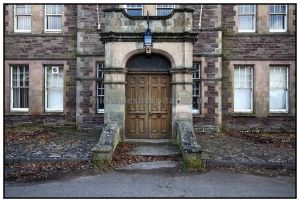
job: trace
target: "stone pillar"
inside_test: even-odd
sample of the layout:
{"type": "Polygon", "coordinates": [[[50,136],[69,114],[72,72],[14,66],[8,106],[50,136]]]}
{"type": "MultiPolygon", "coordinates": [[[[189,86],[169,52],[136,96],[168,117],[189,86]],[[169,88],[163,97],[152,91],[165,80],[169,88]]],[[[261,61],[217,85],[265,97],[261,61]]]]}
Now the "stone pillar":
{"type": "MultiPolygon", "coordinates": [[[[124,64],[124,54],[126,54],[129,47],[125,46],[127,44],[110,42],[105,44],[105,67],[104,71],[105,75],[104,77],[105,95],[105,104],[104,123],[106,124],[113,121],[119,123],[121,128],[120,129],[121,139],[124,140],[126,131],[125,125],[126,111],[125,113],[126,105],[126,96],[125,92],[126,84],[126,67],[125,69],[126,61],[124,64]]],[[[135,44],[130,45],[134,47],[135,47],[135,44]]]]}

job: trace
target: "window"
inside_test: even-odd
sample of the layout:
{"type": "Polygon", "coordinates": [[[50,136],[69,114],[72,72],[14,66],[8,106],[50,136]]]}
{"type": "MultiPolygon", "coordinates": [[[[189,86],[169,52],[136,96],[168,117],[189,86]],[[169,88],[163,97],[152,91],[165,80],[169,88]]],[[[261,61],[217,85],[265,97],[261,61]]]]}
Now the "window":
{"type": "Polygon", "coordinates": [[[193,82],[194,82],[193,87],[192,100],[193,98],[192,108],[192,112],[195,113],[199,113],[200,111],[200,83],[201,67],[199,63],[197,63],[193,65],[194,70],[193,75],[193,82]]]}
{"type": "Polygon", "coordinates": [[[239,66],[234,68],[234,112],[252,112],[253,106],[253,68],[250,66],[239,66]]]}
{"type": "Polygon", "coordinates": [[[141,16],[143,15],[143,11],[142,6],[141,4],[127,4],[125,7],[126,11],[128,15],[137,16],[141,16]]]}
{"type": "Polygon", "coordinates": [[[63,5],[45,5],[45,31],[48,32],[61,32],[62,26],[62,19],[63,5]]]}
{"type": "Polygon", "coordinates": [[[288,112],[288,67],[274,66],[270,68],[270,100],[270,104],[269,109],[270,107],[270,112],[288,112]]]}
{"type": "Polygon", "coordinates": [[[29,67],[26,65],[15,65],[11,66],[11,111],[25,111],[25,112],[29,110],[29,67]]]}
{"type": "Polygon", "coordinates": [[[238,8],[238,31],[241,32],[255,32],[256,22],[256,6],[254,5],[239,5],[238,8]]]}
{"type": "Polygon", "coordinates": [[[285,5],[271,5],[270,8],[270,32],[283,32],[287,31],[287,6],[285,5]]]}
{"type": "Polygon", "coordinates": [[[97,112],[100,113],[104,113],[104,86],[103,82],[104,78],[104,74],[103,71],[104,65],[103,63],[99,63],[98,65],[97,63],[97,112]]]}
{"type": "Polygon", "coordinates": [[[59,66],[46,66],[45,69],[45,111],[48,112],[54,111],[57,112],[61,112],[63,111],[64,95],[64,78],[63,67],[59,66]]]}
{"type": "Polygon", "coordinates": [[[157,16],[164,16],[168,15],[172,12],[175,7],[175,5],[169,4],[161,4],[156,6],[156,10],[157,16]]]}
{"type": "Polygon", "coordinates": [[[31,32],[31,5],[15,5],[14,27],[15,31],[16,32],[31,32]]]}

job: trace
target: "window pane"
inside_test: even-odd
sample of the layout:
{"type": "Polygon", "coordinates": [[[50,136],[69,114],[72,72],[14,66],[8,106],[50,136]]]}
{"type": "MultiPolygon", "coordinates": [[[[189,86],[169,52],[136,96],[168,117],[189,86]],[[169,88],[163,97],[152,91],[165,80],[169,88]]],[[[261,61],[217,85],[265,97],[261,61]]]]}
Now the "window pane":
{"type": "Polygon", "coordinates": [[[126,7],[129,8],[142,8],[142,5],[140,4],[127,4],[126,7]]]}
{"type": "Polygon", "coordinates": [[[283,89],[277,89],[275,90],[270,90],[270,109],[273,110],[278,110],[287,109],[286,102],[286,91],[283,89]]]}
{"type": "Polygon", "coordinates": [[[97,65],[97,78],[102,79],[104,79],[104,75],[103,70],[104,64],[102,63],[98,64],[97,65]]]}
{"type": "Polygon", "coordinates": [[[16,29],[19,30],[31,30],[31,6],[29,5],[16,5],[15,14],[16,17],[15,18],[16,29]]]}
{"type": "Polygon", "coordinates": [[[254,18],[251,14],[251,16],[239,16],[239,30],[254,30],[254,18]]]}
{"type": "Polygon", "coordinates": [[[281,6],[281,13],[286,13],[287,9],[287,6],[283,5],[285,6],[281,6]]]}
{"type": "Polygon", "coordinates": [[[104,92],[105,94],[104,88],[104,84],[99,82],[97,84],[97,110],[103,110],[104,108],[104,92]]]}
{"type": "Polygon", "coordinates": [[[253,81],[252,68],[248,66],[245,67],[235,67],[234,70],[234,111],[250,111],[252,108],[252,83],[253,81]]]}
{"type": "Polygon", "coordinates": [[[280,30],[285,29],[285,15],[271,15],[270,18],[270,29],[275,30],[280,30]]]}
{"type": "Polygon", "coordinates": [[[192,108],[194,110],[199,110],[199,97],[193,97],[193,101],[192,108]]]}
{"type": "Polygon", "coordinates": [[[142,10],[140,9],[127,9],[127,13],[128,15],[137,16],[142,16],[142,10]]]}
{"type": "Polygon", "coordinates": [[[193,69],[194,72],[193,73],[193,79],[199,79],[200,77],[200,64],[193,64],[194,71],[193,69]]]}
{"type": "Polygon", "coordinates": [[[31,5],[16,5],[16,15],[31,15],[31,5]]]}
{"type": "Polygon", "coordinates": [[[97,102],[97,106],[98,110],[103,110],[104,108],[104,96],[98,96],[97,102]]]}
{"type": "Polygon", "coordinates": [[[29,82],[28,78],[29,76],[29,70],[28,66],[13,66],[12,68],[12,72],[11,72],[13,77],[12,86],[13,84],[12,88],[13,92],[12,93],[13,104],[12,108],[28,108],[28,100],[29,88],[28,90],[29,82]]]}
{"type": "Polygon", "coordinates": [[[270,30],[277,30],[281,31],[286,29],[287,26],[286,23],[287,6],[285,5],[271,5],[270,8],[270,30]]]}
{"type": "Polygon", "coordinates": [[[255,5],[239,5],[238,8],[238,14],[255,14],[255,5]]]}
{"type": "Polygon", "coordinates": [[[55,110],[63,110],[63,102],[64,90],[63,92],[64,87],[64,83],[63,68],[61,67],[55,67],[50,66],[46,67],[46,69],[47,74],[46,87],[47,98],[46,103],[46,109],[55,110]]]}
{"type": "Polygon", "coordinates": [[[251,89],[235,89],[234,94],[234,109],[237,110],[246,110],[251,109],[251,89]]]}
{"type": "Polygon", "coordinates": [[[47,29],[49,29],[60,30],[61,28],[61,16],[47,16],[47,29]]]}
{"type": "Polygon", "coordinates": [[[270,67],[270,111],[275,110],[286,111],[288,108],[287,104],[288,94],[287,76],[288,72],[288,68],[286,67],[270,67]]]}
{"type": "Polygon", "coordinates": [[[48,100],[48,104],[47,108],[50,109],[56,109],[60,110],[63,109],[63,90],[61,89],[53,88],[49,88],[48,90],[48,94],[47,98],[48,100]]]}
{"type": "Polygon", "coordinates": [[[61,5],[46,5],[46,14],[59,15],[63,14],[62,13],[63,6],[61,5]]]}
{"type": "Polygon", "coordinates": [[[165,16],[170,14],[173,10],[173,8],[157,8],[157,16],[165,16]]]}

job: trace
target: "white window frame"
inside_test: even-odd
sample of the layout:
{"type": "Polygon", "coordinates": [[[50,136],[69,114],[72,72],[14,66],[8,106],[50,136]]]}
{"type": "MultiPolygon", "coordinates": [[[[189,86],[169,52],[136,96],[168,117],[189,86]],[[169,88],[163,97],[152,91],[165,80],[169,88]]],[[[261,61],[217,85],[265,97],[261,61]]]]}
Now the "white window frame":
{"type": "MultiPolygon", "coordinates": [[[[13,85],[13,67],[15,66],[19,66],[17,65],[11,65],[10,68],[11,72],[10,70],[11,78],[11,83],[10,88],[11,86],[10,93],[10,111],[13,112],[27,112],[29,111],[29,107],[27,108],[14,108],[13,105],[13,90],[14,92],[13,88],[14,90],[13,85]]],[[[29,91],[28,93],[28,107],[29,105],[29,91]]],[[[28,68],[28,77],[29,75],[29,66],[28,68]]],[[[29,86],[28,87],[29,89],[29,86]]]]}
{"type": "MultiPolygon", "coordinates": [[[[171,13],[170,11],[171,14],[173,8],[174,10],[176,7],[176,5],[174,4],[157,4],[156,7],[156,16],[158,16],[158,10],[161,9],[171,9],[171,13]]],[[[162,16],[164,15],[159,15],[162,16]]]]}
{"type": "MultiPolygon", "coordinates": [[[[234,66],[234,71],[235,69],[236,68],[250,68],[251,72],[251,93],[250,100],[251,98],[250,103],[250,109],[235,109],[235,106],[233,106],[234,113],[252,113],[253,111],[253,90],[254,80],[254,76],[253,72],[254,67],[249,65],[238,65],[234,66]]],[[[235,89],[236,89],[235,87],[234,76],[233,79],[233,92],[235,95],[235,89]]],[[[246,77],[246,75],[244,76],[246,77]]],[[[246,78],[245,79],[246,82],[246,78]]]]}
{"type": "MultiPolygon", "coordinates": [[[[104,113],[105,106],[105,104],[103,109],[99,109],[98,106],[98,97],[103,97],[103,101],[104,103],[105,93],[105,87],[102,80],[102,83],[101,81],[97,81],[96,84],[96,103],[97,113],[104,113]],[[103,93],[104,91],[103,95],[99,95],[98,92],[99,88],[99,84],[100,86],[102,84],[103,86],[103,93]]],[[[96,71],[96,75],[97,79],[104,79],[104,73],[103,71],[104,67],[104,63],[97,63],[96,71]],[[100,77],[101,77],[103,78],[99,78],[99,73],[100,72],[101,72],[101,76],[100,77]],[[102,66],[102,68],[100,68],[98,67],[102,66]]]]}
{"type": "MultiPolygon", "coordinates": [[[[288,66],[283,66],[285,65],[281,66],[271,65],[270,68],[271,71],[271,68],[285,68],[286,70],[286,83],[287,81],[286,88],[286,109],[271,109],[270,106],[270,100],[269,103],[269,112],[272,113],[288,113],[289,109],[289,70],[288,66]]],[[[269,99],[271,96],[270,97],[271,90],[271,79],[270,77],[269,86],[269,99]]]]}
{"type": "MultiPolygon", "coordinates": [[[[29,30],[24,30],[18,29],[17,24],[17,18],[18,18],[16,14],[16,6],[18,5],[14,5],[14,32],[30,33],[31,33],[31,26],[29,30]]],[[[19,15],[22,16],[30,16],[30,19],[33,19],[31,18],[32,14],[32,9],[30,15],[29,14],[19,15]]],[[[27,6],[32,6],[30,5],[24,5],[27,6]]],[[[32,24],[31,25],[32,27],[32,24]]]]}
{"type": "Polygon", "coordinates": [[[58,69],[62,68],[63,74],[63,84],[64,84],[65,78],[65,76],[63,66],[58,66],[46,65],[44,70],[45,72],[45,112],[63,112],[64,110],[64,98],[65,100],[64,96],[65,92],[64,94],[64,85],[62,87],[63,95],[62,100],[63,98],[63,104],[62,109],[55,109],[49,108],[47,107],[48,97],[48,92],[47,81],[48,77],[46,76],[48,76],[47,71],[48,68],[60,68],[58,69]]]}
{"type": "Polygon", "coordinates": [[[284,4],[276,4],[271,6],[285,6],[286,8],[285,10],[287,11],[284,13],[279,13],[271,12],[270,9],[271,4],[269,7],[269,31],[272,32],[287,32],[287,28],[288,24],[287,25],[288,11],[288,6],[284,4]],[[285,16],[284,21],[285,26],[284,29],[271,29],[271,15],[283,15],[285,16]]]}
{"type": "Polygon", "coordinates": [[[238,23],[237,21],[238,27],[238,32],[256,32],[256,5],[252,5],[254,6],[254,13],[244,13],[240,14],[239,11],[239,7],[244,6],[250,6],[248,5],[238,5],[237,14],[238,12],[238,23]],[[240,17],[241,16],[252,16],[253,18],[253,28],[255,29],[251,30],[244,30],[240,29],[239,23],[240,17]]]}
{"type": "Polygon", "coordinates": [[[47,14],[47,5],[45,5],[44,10],[44,28],[46,33],[61,33],[63,28],[63,23],[62,21],[64,9],[64,5],[62,5],[62,13],[60,14],[47,14]],[[61,16],[61,29],[47,29],[47,16],[61,16]]]}
{"type": "MultiPolygon", "coordinates": [[[[196,77],[196,73],[194,71],[193,76],[193,80],[196,79],[200,79],[201,77],[201,63],[195,63],[194,62],[193,67],[195,70],[196,68],[199,73],[199,75],[200,76],[196,77]],[[197,66],[199,67],[196,67],[197,66]]],[[[194,87],[193,89],[194,84],[192,87],[192,102],[193,102],[193,98],[197,96],[199,100],[200,98],[201,100],[201,82],[199,81],[192,81],[199,85],[199,95],[194,95],[194,87]]],[[[201,112],[200,111],[201,104],[198,103],[198,109],[193,109],[193,103],[192,105],[192,112],[193,114],[197,114],[201,112]]]]}
{"type": "MultiPolygon", "coordinates": [[[[136,5],[141,5],[141,10],[141,15],[132,15],[128,14],[128,12],[127,11],[132,9],[133,10],[140,9],[139,7],[128,7],[128,5],[132,5],[132,4],[125,4],[127,5],[123,5],[123,7],[128,15],[133,16],[143,16],[144,14],[144,5],[142,4],[138,4],[136,5]]],[[[133,6],[134,5],[136,4],[133,4],[133,6]]]]}

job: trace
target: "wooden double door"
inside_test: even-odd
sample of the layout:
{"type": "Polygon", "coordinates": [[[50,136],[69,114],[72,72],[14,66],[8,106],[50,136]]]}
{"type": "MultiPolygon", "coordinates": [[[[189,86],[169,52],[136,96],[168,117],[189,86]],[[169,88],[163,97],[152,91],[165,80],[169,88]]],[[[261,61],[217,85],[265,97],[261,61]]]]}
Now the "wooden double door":
{"type": "Polygon", "coordinates": [[[141,75],[137,74],[129,74],[127,78],[127,90],[126,88],[127,95],[126,114],[127,112],[126,121],[126,126],[127,138],[132,139],[163,139],[170,138],[170,122],[169,124],[170,116],[170,77],[168,74],[164,75],[145,74],[141,75]]]}

